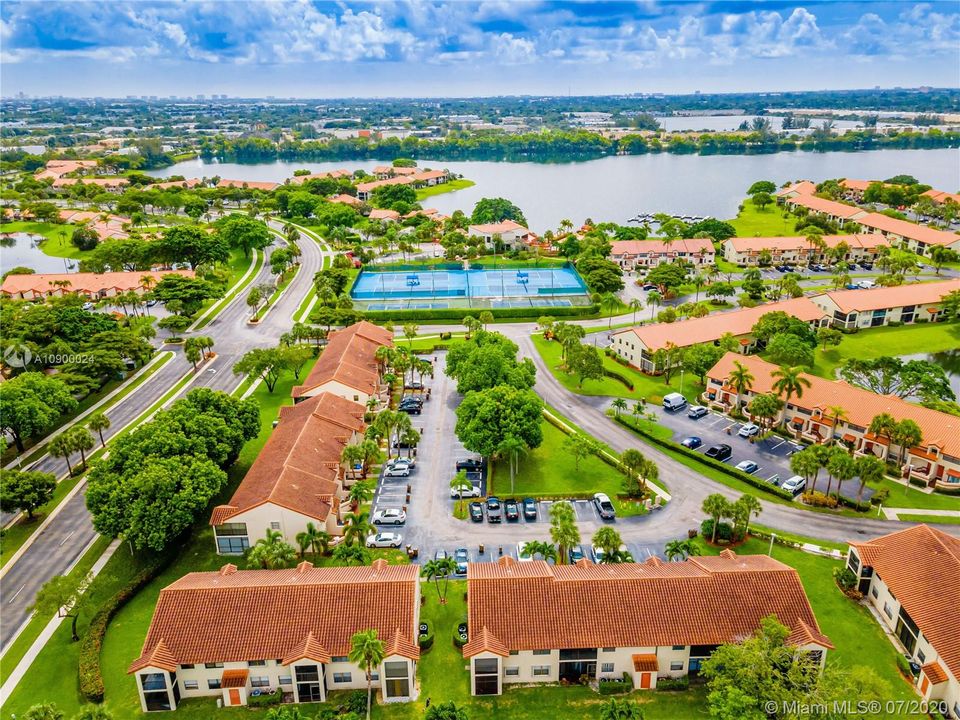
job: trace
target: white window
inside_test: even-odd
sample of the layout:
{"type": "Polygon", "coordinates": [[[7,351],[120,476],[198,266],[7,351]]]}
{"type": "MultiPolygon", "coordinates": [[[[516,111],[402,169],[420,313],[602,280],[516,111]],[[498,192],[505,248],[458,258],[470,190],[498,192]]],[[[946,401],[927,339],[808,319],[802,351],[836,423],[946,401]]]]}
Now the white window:
{"type": "Polygon", "coordinates": [[[607,653],[615,652],[616,648],[614,647],[604,647],[606,648],[602,648],[602,652],[607,653]]]}
{"type": "Polygon", "coordinates": [[[538,650],[533,650],[533,655],[538,656],[546,655],[550,655],[551,651],[548,649],[542,649],[538,650]]]}
{"type": "Polygon", "coordinates": [[[672,661],[670,664],[670,671],[676,671],[683,670],[684,666],[683,661],[672,661]]]}
{"type": "Polygon", "coordinates": [[[550,666],[534,666],[532,669],[533,676],[548,676],[550,673],[550,666]]]}
{"type": "Polygon", "coordinates": [[[878,590],[876,586],[874,586],[871,590],[871,594],[874,598],[878,598],[878,590]]]}
{"type": "Polygon", "coordinates": [[[892,610],[889,605],[889,604],[885,602],[883,607],[883,611],[886,616],[887,614],[887,617],[892,619],[893,615],[892,610]]]}
{"type": "Polygon", "coordinates": [[[290,676],[283,676],[279,677],[279,684],[282,685],[291,685],[292,683],[292,677],[290,676]]]}
{"type": "Polygon", "coordinates": [[[183,681],[183,686],[185,690],[194,690],[198,689],[198,681],[194,680],[183,681]]]}
{"type": "Polygon", "coordinates": [[[280,523],[278,522],[272,522],[271,521],[270,526],[272,530],[280,530],[280,523]]]}
{"type": "Polygon", "coordinates": [[[925,654],[922,650],[918,650],[916,655],[918,663],[922,665],[923,664],[925,663],[925,654]]]}
{"type": "Polygon", "coordinates": [[[348,683],[352,681],[352,674],[349,672],[342,672],[338,673],[333,673],[333,683],[348,683]]]}
{"type": "Polygon", "coordinates": [[[348,662],[350,657],[346,656],[334,656],[331,658],[331,662],[336,662],[334,663],[343,662],[348,662]]]}
{"type": "Polygon", "coordinates": [[[505,676],[519,676],[519,667],[505,667],[505,676]]]}
{"type": "Polygon", "coordinates": [[[515,656],[519,654],[519,651],[515,650],[511,650],[513,651],[509,651],[509,653],[511,656],[515,656]]]}
{"type": "Polygon", "coordinates": [[[266,687],[270,687],[270,681],[269,677],[263,676],[250,676],[250,682],[251,686],[255,688],[266,687]]]}
{"type": "Polygon", "coordinates": [[[614,667],[615,667],[614,663],[601,663],[601,672],[606,673],[610,673],[614,672],[614,667]]]}

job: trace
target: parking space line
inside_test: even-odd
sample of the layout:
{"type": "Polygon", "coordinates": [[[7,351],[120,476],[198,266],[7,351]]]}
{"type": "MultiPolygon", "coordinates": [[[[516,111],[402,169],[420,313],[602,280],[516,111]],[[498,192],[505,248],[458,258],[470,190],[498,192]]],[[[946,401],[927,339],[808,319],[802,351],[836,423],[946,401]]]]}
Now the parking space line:
{"type": "Polygon", "coordinates": [[[779,447],[785,443],[786,443],[786,440],[781,440],[780,442],[770,448],[770,450],[774,450],[779,447]]]}

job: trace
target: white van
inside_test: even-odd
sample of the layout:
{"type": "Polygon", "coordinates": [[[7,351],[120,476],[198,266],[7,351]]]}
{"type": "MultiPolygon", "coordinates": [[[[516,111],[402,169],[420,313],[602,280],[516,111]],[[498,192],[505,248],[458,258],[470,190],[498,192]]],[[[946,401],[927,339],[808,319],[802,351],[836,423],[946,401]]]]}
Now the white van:
{"type": "Polygon", "coordinates": [[[665,410],[672,411],[679,410],[686,406],[687,402],[684,396],[678,393],[670,393],[663,397],[663,406],[665,410]]]}

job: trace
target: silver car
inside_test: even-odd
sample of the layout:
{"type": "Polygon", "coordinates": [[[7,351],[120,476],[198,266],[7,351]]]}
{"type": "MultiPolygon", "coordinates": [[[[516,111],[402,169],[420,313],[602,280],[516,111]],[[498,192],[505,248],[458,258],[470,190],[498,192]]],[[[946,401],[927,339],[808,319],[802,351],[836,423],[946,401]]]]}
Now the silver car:
{"type": "Polygon", "coordinates": [[[366,540],[366,546],[370,548],[398,548],[402,543],[402,537],[399,533],[389,532],[384,532],[368,536],[366,540]]]}
{"type": "Polygon", "coordinates": [[[400,508],[387,508],[387,509],[375,511],[372,523],[376,525],[400,525],[406,522],[406,512],[400,508]]]}

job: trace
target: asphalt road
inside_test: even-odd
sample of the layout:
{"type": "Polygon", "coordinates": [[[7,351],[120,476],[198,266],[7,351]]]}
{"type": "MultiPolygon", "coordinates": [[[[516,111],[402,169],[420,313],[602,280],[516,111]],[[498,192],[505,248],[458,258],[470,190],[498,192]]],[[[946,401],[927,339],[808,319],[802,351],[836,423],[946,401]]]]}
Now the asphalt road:
{"type": "MultiPolygon", "coordinates": [[[[64,573],[97,535],[85,505],[85,482],[78,492],[63,504],[59,513],[16,562],[5,567],[0,585],[0,647],[5,647],[29,616],[27,609],[39,588],[51,577],[64,573]]],[[[258,326],[247,324],[249,313],[243,291],[209,323],[196,333],[212,337],[217,358],[181,392],[197,387],[208,387],[229,392],[236,388],[242,379],[232,373],[232,364],[249,349],[276,345],[281,334],[292,328],[292,316],[309,290],[313,276],[321,267],[326,251],[311,239],[305,237],[300,240],[301,268],[281,299],[258,326]]],[[[177,354],[134,392],[124,398],[105,413],[111,421],[111,428],[104,432],[105,439],[114,436],[160,398],[193,368],[183,355],[181,346],[165,346],[177,354]]],[[[63,459],[46,456],[34,465],[34,469],[63,474],[66,469],[63,459]]],[[[273,281],[266,262],[253,282],[264,283],[273,281]]],[[[277,230],[283,226],[278,223],[271,223],[277,230]]]]}

